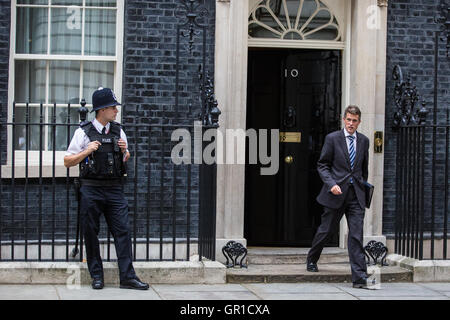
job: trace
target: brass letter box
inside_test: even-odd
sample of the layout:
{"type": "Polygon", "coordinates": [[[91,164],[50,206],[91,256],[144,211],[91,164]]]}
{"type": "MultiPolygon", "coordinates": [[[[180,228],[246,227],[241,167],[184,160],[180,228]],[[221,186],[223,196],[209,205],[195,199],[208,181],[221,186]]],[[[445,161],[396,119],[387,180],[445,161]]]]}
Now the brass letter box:
{"type": "Polygon", "coordinates": [[[300,143],[301,141],[301,132],[280,132],[280,142],[287,143],[300,143]]]}

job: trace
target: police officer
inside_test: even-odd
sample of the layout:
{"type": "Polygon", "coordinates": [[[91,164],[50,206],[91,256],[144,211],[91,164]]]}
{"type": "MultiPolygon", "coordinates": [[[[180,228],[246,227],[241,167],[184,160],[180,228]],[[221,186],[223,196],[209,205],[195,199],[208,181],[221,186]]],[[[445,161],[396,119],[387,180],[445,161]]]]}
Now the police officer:
{"type": "Polygon", "coordinates": [[[125,173],[125,163],[131,157],[127,147],[127,139],[125,134],[118,123],[114,121],[118,112],[116,105],[120,105],[111,89],[99,87],[92,95],[93,111],[97,112],[95,118],[92,122],[84,122],[75,132],[64,159],[64,165],[68,168],[79,164],[80,171],[80,199],[81,223],[84,234],[88,268],[91,276],[93,289],[102,289],[104,285],[103,270],[99,247],[98,235],[99,231],[99,219],[101,214],[105,214],[105,219],[114,238],[120,274],[120,288],[145,290],[149,288],[149,284],[141,282],[135,273],[132,263],[132,247],[128,219],[128,205],[123,193],[122,177],[125,173]]]}

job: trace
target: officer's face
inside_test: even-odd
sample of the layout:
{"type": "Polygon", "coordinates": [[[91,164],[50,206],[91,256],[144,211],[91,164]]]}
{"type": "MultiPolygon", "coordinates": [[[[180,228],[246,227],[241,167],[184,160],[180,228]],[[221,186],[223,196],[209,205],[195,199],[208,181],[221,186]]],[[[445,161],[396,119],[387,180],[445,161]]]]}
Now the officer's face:
{"type": "Polygon", "coordinates": [[[112,107],[108,107],[100,110],[104,111],[102,112],[102,116],[103,116],[105,120],[110,121],[114,121],[116,118],[118,111],[117,107],[115,106],[110,106],[112,107]]]}

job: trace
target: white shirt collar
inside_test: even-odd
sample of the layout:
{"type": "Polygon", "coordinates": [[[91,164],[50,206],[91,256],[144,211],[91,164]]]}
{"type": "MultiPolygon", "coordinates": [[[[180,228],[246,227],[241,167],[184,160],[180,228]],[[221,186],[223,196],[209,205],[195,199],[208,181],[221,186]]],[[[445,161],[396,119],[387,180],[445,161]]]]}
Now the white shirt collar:
{"type": "Polygon", "coordinates": [[[97,119],[94,119],[92,122],[94,126],[99,133],[102,133],[103,128],[106,127],[106,131],[108,134],[110,126],[110,125],[109,121],[104,127],[97,119]]]}

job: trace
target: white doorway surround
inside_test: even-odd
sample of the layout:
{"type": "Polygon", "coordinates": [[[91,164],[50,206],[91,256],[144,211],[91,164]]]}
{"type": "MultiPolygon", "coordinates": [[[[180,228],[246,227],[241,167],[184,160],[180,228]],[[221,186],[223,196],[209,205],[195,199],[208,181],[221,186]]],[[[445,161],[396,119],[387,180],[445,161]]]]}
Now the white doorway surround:
{"type": "MultiPolygon", "coordinates": [[[[359,105],[362,111],[361,132],[370,138],[370,143],[369,180],[376,187],[371,209],[366,210],[364,231],[366,244],[370,239],[387,243],[382,233],[383,177],[383,153],[373,153],[374,131],[384,131],[385,103],[386,55],[387,8],[382,1],[371,0],[216,0],[215,92],[222,113],[220,119],[220,129],[225,137],[225,129],[246,129],[247,73],[248,47],[280,48],[337,49],[343,51],[342,90],[342,109],[349,104],[359,105]],[[327,17],[326,22],[318,25],[314,19],[319,16],[327,17]],[[310,16],[305,18],[301,11],[306,9],[309,4],[310,16]],[[255,12],[265,12],[266,20],[261,20],[255,12]],[[278,2],[278,17],[274,10],[274,2],[278,2]]],[[[228,241],[233,240],[247,245],[244,236],[245,164],[217,164],[217,227],[216,258],[220,261],[224,260],[221,249],[228,241]]],[[[347,227],[344,217],[340,227],[340,248],[346,248],[347,227]]]]}

